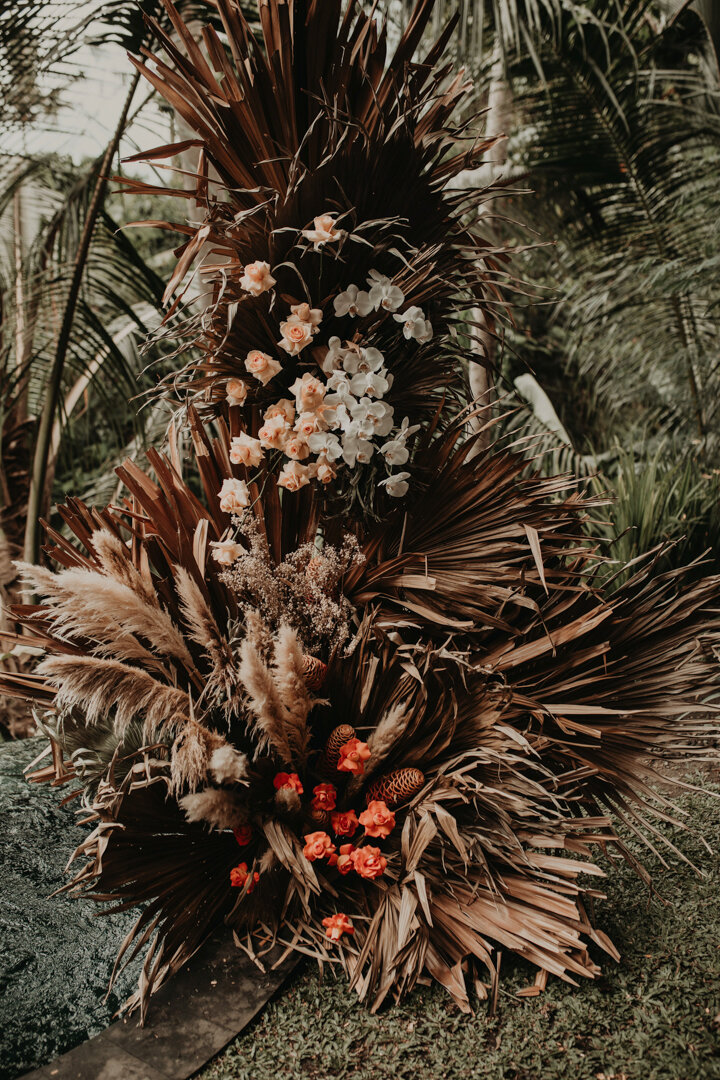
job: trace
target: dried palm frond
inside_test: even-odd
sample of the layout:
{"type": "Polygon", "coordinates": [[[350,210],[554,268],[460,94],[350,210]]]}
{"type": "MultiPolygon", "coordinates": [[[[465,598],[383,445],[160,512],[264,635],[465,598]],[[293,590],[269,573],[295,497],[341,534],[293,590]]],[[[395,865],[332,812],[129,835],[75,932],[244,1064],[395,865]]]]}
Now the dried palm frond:
{"type": "MultiPolygon", "coordinates": [[[[430,976],[468,1010],[466,976],[483,967],[497,989],[496,948],[511,949],[539,967],[534,993],[553,975],[572,981],[599,973],[588,946],[618,954],[589,917],[585,900],[599,898],[593,850],[612,848],[648,876],[615,832],[620,819],[653,844],[654,817],[674,813],[664,794],[652,801],[653,755],[675,755],[717,733],[719,579],[657,574],[651,556],[611,593],[602,592],[591,515],[602,502],[579,491],[572,477],[543,477],[523,444],[466,437],[468,416],[456,407],[465,351],[457,335],[462,306],[494,298],[500,263],[462,216],[486,196],[449,195],[444,183],[472,159],[449,120],[464,87],[441,62],[445,34],[420,62],[412,62],[433,2],[421,0],[387,67],[385,31],[351,2],[341,19],[339,0],[262,0],[263,42],[254,39],[231,0],[216,0],[230,51],[211,29],[198,46],[168,3],[178,41],[154,28],[171,62],[152,57],[140,68],[198,134],[200,163],[195,184],[183,193],[205,211],[203,221],[178,227],[188,237],[166,295],[175,295],[196,256],[225,260],[199,267],[211,287],[210,307],[186,317],[182,335],[204,352],[179,378],[213,422],[186,408],[193,451],[184,478],[173,432],[166,453],[149,450],[147,472],[128,461],[118,471],[128,494],[123,504],[98,511],[72,499],[58,512],[76,543],[50,528],[48,550],[60,571],[29,571],[45,601],[13,610],[46,657],[34,675],[0,673],[0,688],[54,707],[53,765],[35,778],[82,781],[99,826],[77,853],[87,860],[70,887],[121,907],[146,904],[120,958],[150,943],[136,1003],[145,1016],[150,993],[222,923],[250,942],[256,934],[343,964],[360,998],[375,1008],[430,976]],[[296,407],[287,397],[262,418],[271,390],[228,387],[248,344],[275,356],[279,325],[289,305],[307,304],[302,332],[312,339],[321,310],[324,334],[336,332],[340,292],[375,269],[412,304],[425,304],[437,331],[430,342],[424,317],[398,334],[398,321],[360,304],[338,385],[375,348],[385,351],[388,398],[408,419],[385,447],[362,453],[408,461],[410,483],[391,473],[394,495],[378,489],[374,472],[344,446],[346,472],[336,480],[328,457],[327,491],[300,483],[302,446],[282,444],[297,467],[283,482],[272,438],[296,407]],[[107,763],[101,778],[73,755],[83,728],[95,736],[107,763]],[[252,259],[267,262],[278,287],[254,294],[239,283],[252,259]],[[329,210],[335,224],[309,226],[329,210]],[[258,451],[262,419],[268,454],[258,451]]],[[[304,387],[335,346],[288,354],[276,376],[302,409],[304,387]]],[[[331,406],[352,431],[352,402],[339,391],[331,406]]],[[[327,426],[316,402],[299,426],[327,426]]]]}

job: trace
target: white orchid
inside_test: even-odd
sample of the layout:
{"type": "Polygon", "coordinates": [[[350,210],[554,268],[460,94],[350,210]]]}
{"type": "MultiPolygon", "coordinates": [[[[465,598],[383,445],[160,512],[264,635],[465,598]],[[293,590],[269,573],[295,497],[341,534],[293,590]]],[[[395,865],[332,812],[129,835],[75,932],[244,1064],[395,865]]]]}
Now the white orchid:
{"type": "Polygon", "coordinates": [[[374,444],[368,439],[360,437],[353,433],[346,433],[343,439],[343,459],[349,467],[354,467],[356,462],[362,464],[369,462],[374,452],[375,448],[374,444]]]}
{"type": "Polygon", "coordinates": [[[359,290],[356,285],[349,285],[346,290],[335,297],[333,302],[336,315],[340,317],[345,316],[355,317],[359,315],[364,316],[370,313],[373,309],[373,304],[368,292],[359,290]]]}
{"type": "Polygon", "coordinates": [[[362,348],[357,347],[347,350],[342,360],[344,370],[352,375],[361,372],[377,372],[383,365],[385,356],[375,347],[362,348]]]}
{"type": "Polygon", "coordinates": [[[390,476],[379,482],[378,487],[384,487],[389,495],[394,498],[401,498],[407,493],[409,486],[410,472],[401,472],[390,476]]]}
{"type": "Polygon", "coordinates": [[[417,306],[412,306],[403,313],[393,315],[394,320],[403,324],[403,334],[406,339],[416,339],[420,344],[431,340],[433,333],[432,325],[425,317],[423,310],[417,306]]]}
{"type": "Polygon", "coordinates": [[[308,439],[308,444],[312,453],[322,455],[331,461],[336,461],[342,456],[343,450],[338,436],[330,432],[323,432],[310,435],[308,439]]]}
{"type": "Polygon", "coordinates": [[[375,270],[371,270],[367,279],[368,285],[370,285],[369,296],[371,303],[376,310],[382,307],[385,310],[394,312],[398,310],[404,302],[405,297],[401,289],[397,286],[393,285],[388,277],[375,270]]]}
{"type": "Polygon", "coordinates": [[[333,335],[328,342],[328,350],[326,355],[321,364],[323,370],[326,374],[336,370],[341,366],[346,350],[342,345],[339,337],[333,335]]]}
{"type": "Polygon", "coordinates": [[[380,451],[383,455],[388,465],[392,466],[405,464],[409,457],[409,452],[405,445],[404,440],[400,439],[392,439],[380,446],[380,451]]]}
{"type": "Polygon", "coordinates": [[[394,408],[383,401],[374,401],[368,397],[363,397],[350,411],[353,420],[362,426],[363,430],[369,430],[371,424],[373,434],[384,437],[389,434],[393,426],[394,408]]]}
{"type": "Polygon", "coordinates": [[[353,375],[349,385],[352,393],[357,397],[361,397],[365,395],[377,398],[382,398],[389,388],[389,383],[384,370],[380,372],[359,372],[353,375]]]}

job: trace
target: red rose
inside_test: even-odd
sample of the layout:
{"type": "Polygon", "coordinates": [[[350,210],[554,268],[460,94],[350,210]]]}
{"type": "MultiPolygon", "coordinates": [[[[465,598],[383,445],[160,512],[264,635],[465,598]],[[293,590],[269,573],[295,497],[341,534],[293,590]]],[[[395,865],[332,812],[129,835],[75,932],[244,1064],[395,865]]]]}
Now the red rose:
{"type": "Polygon", "coordinates": [[[294,773],[279,772],[275,777],[273,782],[274,786],[277,790],[288,788],[295,790],[299,796],[302,794],[304,789],[298,775],[294,773]]]}
{"type": "Polygon", "coordinates": [[[331,821],[333,829],[336,835],[341,836],[353,836],[359,826],[358,818],[354,809],[346,811],[339,811],[331,814],[331,821]]]}
{"type": "Polygon", "coordinates": [[[246,846],[250,842],[252,835],[252,827],[246,824],[237,827],[233,829],[233,834],[237,842],[241,846],[246,846]]]}
{"type": "MultiPolygon", "coordinates": [[[[240,888],[244,887],[248,878],[248,868],[247,863],[243,862],[230,871],[230,880],[231,886],[240,888]]],[[[252,892],[256,883],[259,881],[259,872],[253,872],[252,881],[247,891],[248,894],[252,892]]]]}
{"type": "Polygon", "coordinates": [[[313,790],[314,797],[311,801],[311,806],[313,810],[333,811],[336,805],[336,799],[337,793],[335,787],[329,783],[323,783],[316,786],[313,790]]]}
{"type": "Polygon", "coordinates": [[[384,801],[374,800],[369,803],[367,809],[359,816],[359,823],[364,826],[366,835],[375,838],[386,838],[395,826],[395,817],[384,801]]]}

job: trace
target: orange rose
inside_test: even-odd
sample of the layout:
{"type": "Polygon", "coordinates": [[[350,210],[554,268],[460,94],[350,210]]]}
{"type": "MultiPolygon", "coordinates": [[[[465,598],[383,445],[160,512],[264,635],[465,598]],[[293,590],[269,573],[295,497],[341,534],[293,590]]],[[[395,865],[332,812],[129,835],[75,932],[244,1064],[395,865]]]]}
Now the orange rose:
{"type": "Polygon", "coordinates": [[[281,339],[277,344],[291,355],[297,355],[311,342],[315,329],[311,323],[301,320],[293,314],[289,319],[280,324],[281,339]]]}
{"type": "MultiPolygon", "coordinates": [[[[249,874],[247,863],[243,862],[231,870],[230,875],[231,886],[240,888],[244,887],[248,878],[249,874]]],[[[254,872],[252,876],[252,880],[247,890],[248,894],[252,892],[256,883],[259,881],[259,872],[254,872]]]]}
{"type": "Polygon", "coordinates": [[[334,832],[339,836],[352,836],[360,825],[354,808],[347,811],[338,811],[331,814],[331,821],[334,832]]]}
{"type": "Polygon", "coordinates": [[[395,826],[395,817],[384,801],[374,800],[369,803],[367,808],[359,817],[359,823],[364,826],[366,835],[375,838],[386,838],[395,826]]]}
{"type": "Polygon", "coordinates": [[[287,457],[294,460],[305,460],[310,454],[308,443],[300,435],[294,434],[290,434],[285,440],[282,448],[287,457]]]}
{"type": "Polygon", "coordinates": [[[332,842],[328,834],[323,831],[317,831],[304,836],[305,845],[303,849],[303,853],[306,859],[311,862],[319,859],[331,857],[335,852],[335,846],[332,842]]]}
{"type": "Polygon", "coordinates": [[[275,777],[273,782],[274,787],[278,790],[285,788],[289,788],[295,790],[299,795],[303,794],[303,787],[298,775],[294,773],[280,772],[275,777]]]}
{"type": "Polygon", "coordinates": [[[270,271],[270,267],[268,263],[263,261],[256,261],[244,266],[243,273],[239,283],[242,289],[257,297],[274,286],[276,282],[270,271]]]}
{"type": "Polygon", "coordinates": [[[364,846],[352,852],[351,857],[354,868],[360,876],[369,879],[374,879],[383,875],[387,865],[387,860],[382,854],[379,848],[370,846],[364,846]]]}
{"type": "Polygon", "coordinates": [[[233,829],[233,834],[237,842],[241,846],[245,846],[250,842],[252,835],[252,827],[246,824],[237,827],[233,829]]]}
{"type": "Polygon", "coordinates": [[[338,771],[346,771],[356,775],[362,775],[364,772],[364,763],[371,757],[371,752],[367,743],[361,741],[356,738],[352,738],[340,748],[340,752],[337,767],[338,771]]]}
{"type": "Polygon", "coordinates": [[[338,856],[335,864],[338,872],[344,876],[353,869],[352,853],[356,850],[352,844],[345,844],[340,847],[338,856]]]}
{"type": "Polygon", "coordinates": [[[337,793],[335,787],[331,784],[327,783],[323,783],[316,786],[313,790],[314,797],[311,801],[311,805],[312,809],[316,810],[333,811],[336,805],[336,797],[337,793]]]}
{"type": "Polygon", "coordinates": [[[287,435],[290,429],[287,421],[283,415],[278,414],[266,420],[258,432],[258,438],[261,445],[266,448],[271,449],[281,449],[284,447],[287,435]]]}
{"type": "Polygon", "coordinates": [[[352,922],[346,914],[336,914],[322,919],[322,923],[326,928],[326,937],[334,942],[339,941],[344,933],[351,935],[354,934],[354,928],[352,922]]]}

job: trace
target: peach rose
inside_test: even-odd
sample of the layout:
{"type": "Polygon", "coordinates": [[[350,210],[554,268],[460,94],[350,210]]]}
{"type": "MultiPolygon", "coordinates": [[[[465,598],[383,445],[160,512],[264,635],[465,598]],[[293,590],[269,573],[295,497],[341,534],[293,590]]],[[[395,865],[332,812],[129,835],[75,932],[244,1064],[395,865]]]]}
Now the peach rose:
{"type": "Polygon", "coordinates": [[[291,492],[295,492],[310,482],[310,474],[308,468],[302,465],[296,460],[292,460],[286,463],[278,477],[277,484],[291,492]]]}
{"type": "Polygon", "coordinates": [[[277,344],[291,355],[297,355],[311,342],[314,331],[312,323],[297,319],[296,315],[291,317],[280,324],[281,339],[277,344]]]}
{"type": "Polygon", "coordinates": [[[356,832],[359,825],[358,819],[354,808],[347,811],[337,811],[331,814],[331,822],[334,832],[339,836],[351,836],[356,832]]]}
{"type": "Polygon", "coordinates": [[[294,394],[301,412],[314,411],[321,407],[327,389],[325,383],[308,372],[305,372],[301,379],[296,379],[289,391],[294,394]]]}
{"type": "Polygon", "coordinates": [[[237,514],[248,506],[250,502],[250,495],[246,483],[241,480],[226,478],[218,495],[220,502],[220,509],[224,512],[230,514],[237,514]]]}
{"type": "Polygon", "coordinates": [[[295,424],[295,431],[304,438],[306,439],[311,435],[322,431],[325,426],[321,417],[317,412],[311,411],[305,411],[300,414],[295,424]]]}
{"type": "Polygon", "coordinates": [[[226,566],[230,566],[242,555],[246,553],[246,549],[240,544],[228,539],[223,541],[215,542],[211,542],[212,556],[219,564],[226,566]]]}
{"type": "Polygon", "coordinates": [[[328,484],[332,482],[337,475],[337,471],[332,464],[325,459],[319,459],[316,466],[316,476],[319,482],[323,484],[328,484]]]}
{"type": "Polygon", "coordinates": [[[261,261],[255,261],[255,262],[245,265],[243,275],[240,279],[240,288],[254,296],[258,296],[272,287],[277,283],[270,271],[270,266],[267,262],[261,261]]]}
{"type": "Polygon", "coordinates": [[[352,852],[351,857],[354,868],[360,876],[369,879],[374,879],[383,875],[387,865],[387,860],[382,854],[379,848],[370,846],[364,846],[352,852]]]}
{"type": "Polygon", "coordinates": [[[336,805],[336,799],[337,793],[334,785],[327,783],[323,783],[316,786],[313,790],[313,798],[311,801],[311,806],[313,810],[333,811],[336,805]]]}
{"type": "Polygon", "coordinates": [[[292,433],[286,438],[283,445],[283,449],[288,458],[295,460],[304,460],[310,455],[309,447],[306,441],[298,434],[292,433]]]}
{"type": "Polygon", "coordinates": [[[369,803],[366,810],[359,817],[359,823],[364,826],[366,835],[375,838],[386,838],[395,826],[395,817],[384,801],[374,800],[369,803]]]}
{"type": "Polygon", "coordinates": [[[290,430],[289,424],[283,415],[277,415],[265,421],[263,425],[258,432],[258,438],[261,445],[268,449],[282,449],[284,448],[287,435],[290,430]]]}
{"type": "Polygon", "coordinates": [[[327,833],[323,831],[317,831],[304,836],[305,845],[303,849],[303,853],[306,859],[311,862],[332,856],[336,849],[327,833]]]}
{"type": "MultiPolygon", "coordinates": [[[[230,880],[231,886],[240,888],[244,887],[248,878],[249,874],[247,863],[243,862],[230,871],[230,880]]],[[[252,892],[259,879],[259,874],[256,870],[252,876],[252,880],[250,885],[247,890],[248,894],[252,892]]]]}
{"type": "Polygon", "coordinates": [[[357,776],[364,774],[364,763],[371,757],[371,752],[367,743],[361,741],[356,738],[352,738],[340,748],[340,754],[337,766],[338,771],[344,771],[349,772],[357,776]]]}
{"type": "Polygon", "coordinates": [[[335,942],[339,941],[344,933],[351,935],[354,934],[354,927],[352,922],[346,914],[336,914],[335,915],[327,917],[322,920],[322,924],[326,929],[326,936],[330,941],[335,942]]]}
{"type": "Polygon", "coordinates": [[[301,781],[298,775],[294,773],[280,772],[274,777],[273,784],[276,790],[287,788],[296,791],[299,795],[303,794],[304,789],[301,781]]]}
{"type": "Polygon", "coordinates": [[[237,464],[242,464],[248,467],[257,467],[265,455],[259,440],[244,433],[240,435],[232,438],[229,456],[232,463],[237,464]]]}
{"type": "Polygon", "coordinates": [[[267,421],[279,416],[284,418],[288,424],[292,424],[295,418],[295,403],[289,399],[281,399],[268,408],[264,414],[264,420],[267,421]]]}
{"type": "Polygon", "coordinates": [[[248,389],[246,384],[243,380],[236,378],[230,378],[226,385],[226,399],[231,406],[243,406],[247,397],[248,389]]]}
{"type": "Polygon", "coordinates": [[[295,305],[291,305],[291,314],[300,321],[310,323],[313,328],[313,334],[317,334],[320,322],[322,321],[322,310],[310,308],[309,304],[305,303],[295,305]]]}
{"type": "Polygon", "coordinates": [[[282,366],[279,362],[260,350],[251,350],[246,357],[245,364],[247,371],[254,375],[264,386],[281,371],[282,366]]]}
{"type": "Polygon", "coordinates": [[[313,223],[314,229],[301,230],[301,234],[307,239],[311,241],[315,250],[319,250],[327,243],[338,240],[343,232],[335,227],[336,214],[325,214],[315,217],[313,223]]]}
{"type": "Polygon", "coordinates": [[[233,834],[237,842],[241,846],[246,846],[250,842],[252,835],[252,827],[246,824],[237,827],[233,829],[233,834]]]}

